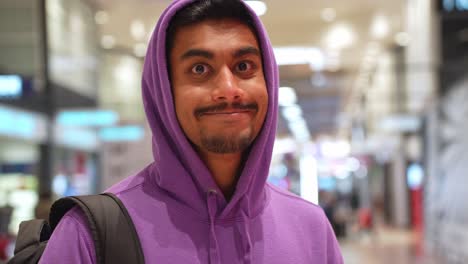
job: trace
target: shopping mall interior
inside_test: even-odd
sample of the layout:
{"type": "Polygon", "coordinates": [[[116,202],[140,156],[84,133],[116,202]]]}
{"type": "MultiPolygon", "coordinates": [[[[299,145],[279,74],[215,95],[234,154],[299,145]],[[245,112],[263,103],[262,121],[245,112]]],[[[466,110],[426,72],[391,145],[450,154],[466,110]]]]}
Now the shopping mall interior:
{"type": "MultiPolygon", "coordinates": [[[[447,264],[468,263],[468,206],[467,177],[463,176],[468,162],[468,142],[462,134],[468,123],[468,0],[332,0],[326,1],[290,0],[246,1],[263,21],[271,40],[280,74],[278,127],[268,181],[322,207],[338,238],[345,263],[412,263],[447,264]]],[[[14,241],[21,221],[34,218],[46,218],[51,201],[64,196],[97,193],[152,163],[151,132],[147,125],[141,98],[141,76],[148,42],[159,17],[171,0],[150,1],[146,0],[1,0],[0,9],[0,264],[13,256],[14,241]]]]}

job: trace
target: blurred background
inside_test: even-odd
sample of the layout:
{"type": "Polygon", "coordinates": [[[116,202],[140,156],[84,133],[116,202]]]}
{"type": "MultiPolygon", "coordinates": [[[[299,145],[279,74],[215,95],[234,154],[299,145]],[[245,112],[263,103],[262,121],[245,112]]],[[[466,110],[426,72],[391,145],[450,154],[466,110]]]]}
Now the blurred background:
{"type": "MultiPolygon", "coordinates": [[[[323,207],[339,239],[346,263],[468,263],[468,178],[465,172],[468,165],[468,139],[464,134],[468,126],[468,0],[316,0],[269,0],[265,1],[248,1],[264,22],[273,43],[281,77],[279,126],[269,181],[323,207]]],[[[12,256],[15,237],[20,221],[37,217],[46,218],[51,201],[63,196],[95,193],[138,171],[152,161],[150,132],[147,127],[141,100],[140,85],[142,66],[149,38],[159,16],[170,0],[0,0],[0,263],[12,256]]]]}

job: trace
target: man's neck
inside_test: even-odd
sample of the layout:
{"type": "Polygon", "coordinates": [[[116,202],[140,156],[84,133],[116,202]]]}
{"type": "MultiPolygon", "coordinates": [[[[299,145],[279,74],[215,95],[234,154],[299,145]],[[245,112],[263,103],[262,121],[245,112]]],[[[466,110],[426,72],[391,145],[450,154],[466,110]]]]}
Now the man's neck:
{"type": "Polygon", "coordinates": [[[200,153],[202,159],[210,171],[216,183],[223,193],[226,199],[226,200],[230,200],[235,190],[237,182],[241,167],[242,153],[226,154],[220,154],[209,152],[200,153]]]}

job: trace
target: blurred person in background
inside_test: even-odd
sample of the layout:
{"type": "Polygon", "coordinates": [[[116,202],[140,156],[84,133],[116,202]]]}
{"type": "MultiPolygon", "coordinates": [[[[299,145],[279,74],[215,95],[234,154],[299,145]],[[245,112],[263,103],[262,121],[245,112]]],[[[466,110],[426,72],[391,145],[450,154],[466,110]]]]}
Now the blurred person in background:
{"type": "MultiPolygon", "coordinates": [[[[137,174],[111,187],[108,191],[116,194],[127,208],[136,228],[147,263],[344,263],[332,229],[321,208],[285,191],[275,188],[266,182],[276,133],[278,101],[278,70],[267,34],[256,14],[240,0],[173,1],[162,15],[151,39],[145,61],[142,84],[144,108],[153,134],[154,162],[137,174]]],[[[90,231],[83,213],[76,208],[64,216],[51,237],[40,263],[95,263],[96,259],[90,231]]]]}
{"type": "Polygon", "coordinates": [[[334,231],[336,232],[336,226],[334,218],[335,209],[336,205],[336,198],[334,194],[332,192],[328,191],[321,190],[320,192],[319,190],[319,201],[320,201],[319,205],[322,207],[325,214],[331,224],[334,231]]]}

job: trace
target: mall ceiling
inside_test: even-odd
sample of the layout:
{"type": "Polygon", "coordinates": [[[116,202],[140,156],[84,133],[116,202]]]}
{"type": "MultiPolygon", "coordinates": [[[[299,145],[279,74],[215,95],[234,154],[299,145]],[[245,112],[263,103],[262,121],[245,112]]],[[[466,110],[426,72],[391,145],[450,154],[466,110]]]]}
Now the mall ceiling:
{"type": "MultiPolygon", "coordinates": [[[[291,46],[312,47],[319,48],[325,59],[325,68],[312,70],[308,64],[280,66],[281,85],[294,88],[310,133],[314,137],[325,134],[334,135],[342,128],[349,126],[346,110],[346,106],[352,99],[353,87],[365,54],[371,46],[383,48],[395,44],[395,36],[404,29],[404,0],[389,1],[385,0],[301,0],[267,0],[267,12],[261,18],[267,29],[274,47],[287,47],[291,46]]],[[[116,40],[112,49],[131,52],[138,43],[146,43],[149,35],[162,11],[171,1],[167,0],[90,0],[101,10],[107,13],[104,23],[100,24],[102,36],[111,36],[116,40]],[[146,34],[136,38],[131,34],[131,25],[134,20],[141,21],[146,34]]],[[[288,134],[286,121],[281,117],[279,127],[279,134],[288,134]]]]}

